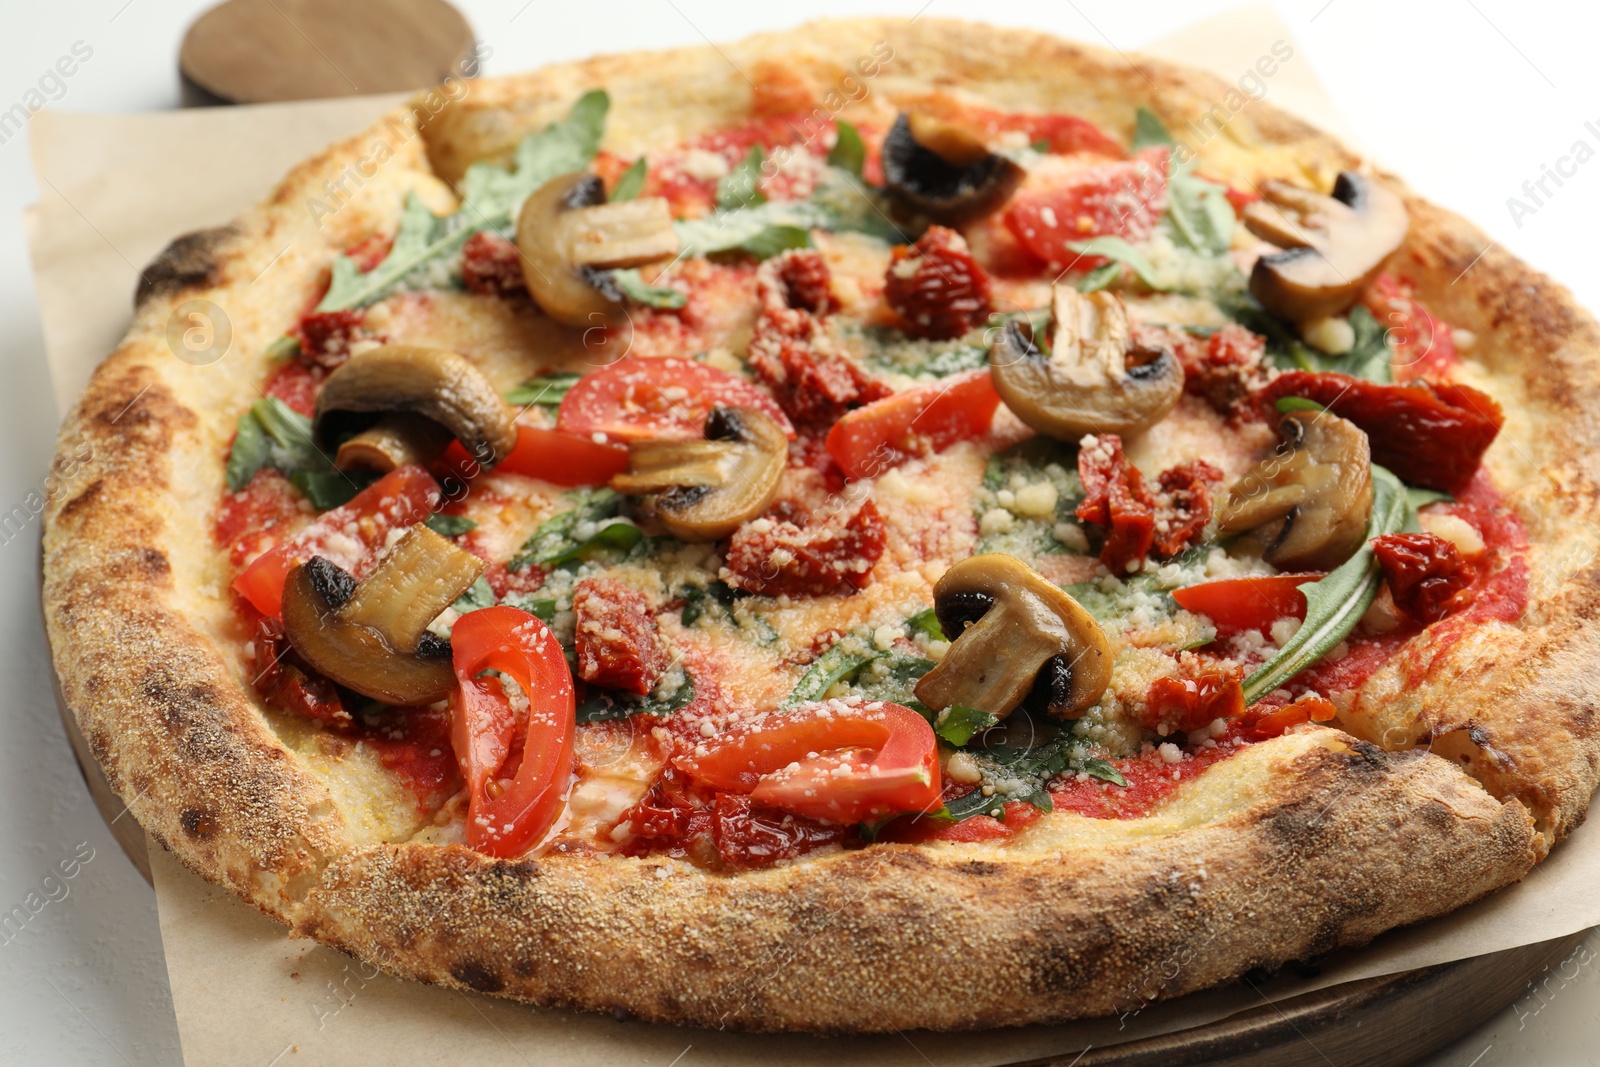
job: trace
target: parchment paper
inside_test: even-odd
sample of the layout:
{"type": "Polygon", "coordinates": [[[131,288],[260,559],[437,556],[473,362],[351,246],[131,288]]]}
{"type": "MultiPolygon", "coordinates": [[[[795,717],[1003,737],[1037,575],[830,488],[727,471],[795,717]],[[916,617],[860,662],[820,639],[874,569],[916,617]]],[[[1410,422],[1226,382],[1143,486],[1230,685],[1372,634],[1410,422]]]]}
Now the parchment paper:
{"type": "MultiPolygon", "coordinates": [[[[998,1064],[1053,1055],[1189,1028],[1318,988],[1554,939],[1600,924],[1600,830],[1585,825],[1523,882],[1443,919],[1387,935],[1369,948],[1327,959],[1318,978],[1229,987],[1146,1008],[1130,1018],[972,1034],[912,1034],[850,1039],[742,1035],[659,1026],[528,1007],[396,980],[323,947],[288,939],[280,926],[192,874],[152,843],[150,855],[176,1016],[188,1064],[373,1064],[731,1064],[757,1061],[776,1064],[998,1064]]],[[[42,113],[32,121],[31,140],[42,196],[26,219],[56,396],[63,413],[126,328],[137,271],[175,234],[225,222],[266,194],[290,165],[367,124],[398,98],[373,98],[125,116],[42,113]]],[[[1254,8],[1209,21],[1147,50],[1212,69],[1253,96],[1259,94],[1335,132],[1343,128],[1298,50],[1266,76],[1258,61],[1290,35],[1269,11],[1254,8]]]]}

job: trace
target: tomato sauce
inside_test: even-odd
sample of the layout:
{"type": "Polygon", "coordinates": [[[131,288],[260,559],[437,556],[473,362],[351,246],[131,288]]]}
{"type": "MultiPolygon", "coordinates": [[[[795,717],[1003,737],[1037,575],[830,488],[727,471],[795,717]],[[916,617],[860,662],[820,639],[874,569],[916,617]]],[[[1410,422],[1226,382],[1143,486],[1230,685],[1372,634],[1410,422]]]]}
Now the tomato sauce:
{"type": "Polygon", "coordinates": [[[394,709],[373,720],[358,719],[351,736],[374,747],[383,766],[400,780],[416,796],[419,809],[428,810],[435,808],[461,787],[461,779],[451,742],[449,712],[424,707],[394,709]]]}
{"type": "Polygon", "coordinates": [[[1242,742],[1225,734],[1215,747],[1188,752],[1178,763],[1167,763],[1157,750],[1131,757],[1109,761],[1129,783],[1126,788],[1094,779],[1074,779],[1049,794],[1057,811],[1068,811],[1091,818],[1112,819],[1138,818],[1149,814],[1173,796],[1180,786],[1238,751],[1242,742]]]}
{"type": "Polygon", "coordinates": [[[223,495],[212,530],[217,544],[228,550],[230,563],[237,568],[242,566],[298,528],[300,522],[311,514],[302,494],[277,470],[268,468],[258,472],[242,491],[223,495]]]}

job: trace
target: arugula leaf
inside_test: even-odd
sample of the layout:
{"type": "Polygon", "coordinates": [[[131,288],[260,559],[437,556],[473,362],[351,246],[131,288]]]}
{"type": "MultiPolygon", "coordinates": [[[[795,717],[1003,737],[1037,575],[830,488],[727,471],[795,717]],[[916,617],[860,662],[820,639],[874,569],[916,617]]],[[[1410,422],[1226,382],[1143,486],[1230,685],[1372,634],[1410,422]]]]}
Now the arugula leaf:
{"type": "Polygon", "coordinates": [[[1370,540],[1381,535],[1401,531],[1407,520],[1407,492],[1398,479],[1382,466],[1372,464],[1373,497],[1372,510],[1365,542],[1350,559],[1320,580],[1299,585],[1307,600],[1306,618],[1298,631],[1276,654],[1243,681],[1245,701],[1251,705],[1321,659],[1353,630],[1376,596],[1382,577],[1370,540]]]}
{"type": "Polygon", "coordinates": [[[485,578],[480,575],[473,583],[451,606],[459,615],[484,608],[494,606],[496,602],[495,594],[485,578]]]}
{"type": "Polygon", "coordinates": [[[446,537],[453,537],[470,531],[476,528],[477,524],[474,520],[461,516],[433,513],[425,521],[425,525],[434,532],[446,537]]]}
{"type": "Polygon", "coordinates": [[[1122,264],[1114,261],[1103,264],[1087,274],[1077,283],[1077,288],[1080,292],[1089,293],[1100,291],[1113,283],[1120,277],[1122,270],[1122,264]]]}
{"type": "Polygon", "coordinates": [[[738,244],[737,250],[744,252],[759,260],[765,260],[789,250],[810,247],[811,243],[810,233],[807,229],[797,226],[770,226],[738,244]]]}
{"type": "Polygon", "coordinates": [[[717,207],[723,209],[734,209],[751,207],[766,203],[767,199],[759,189],[759,181],[765,157],[765,148],[759,143],[751,146],[746,156],[719,180],[715,194],[717,207]]]}
{"type": "Polygon", "coordinates": [[[1228,253],[1236,223],[1236,214],[1226,196],[1226,187],[1193,176],[1190,165],[1179,165],[1174,157],[1168,184],[1167,218],[1171,221],[1174,232],[1184,244],[1204,254],[1219,256],[1228,253]]]}
{"type": "Polygon", "coordinates": [[[372,473],[359,473],[334,470],[299,470],[289,474],[289,481],[304,494],[318,511],[326,511],[347,503],[376,479],[372,473]]]}
{"type": "Polygon", "coordinates": [[[576,709],[576,722],[589,723],[620,719],[642,714],[662,717],[670,715],[691,703],[695,696],[694,678],[685,670],[682,683],[671,693],[659,697],[654,694],[644,696],[596,688],[576,709]]]}
{"type": "Polygon", "coordinates": [[[813,662],[781,705],[785,708],[823,699],[824,694],[836,683],[852,677],[880,654],[860,636],[852,634],[839,641],[813,662]]]}
{"type": "Polygon", "coordinates": [[[621,175],[610,193],[608,200],[614,203],[636,199],[643,187],[647,178],[648,166],[646,157],[641,156],[621,175]]]}
{"type": "MultiPolygon", "coordinates": [[[[889,221],[869,189],[847,171],[831,167],[821,177],[810,199],[793,201],[768,201],[753,206],[716,211],[700,219],[680,220],[674,223],[684,258],[736,251],[771,227],[806,231],[817,229],[835,232],[861,232],[889,242],[904,242],[907,236],[889,221]]],[[[771,246],[772,238],[762,238],[755,243],[759,249],[771,246]]],[[[798,247],[796,235],[786,234],[787,247],[798,247]]]]}
{"type": "Polygon", "coordinates": [[[995,725],[1000,721],[998,717],[984,710],[957,703],[939,713],[934,723],[934,732],[943,740],[957,748],[967,745],[973,737],[995,725]]]}
{"type": "Polygon", "coordinates": [[[1070,243],[1068,247],[1075,252],[1085,255],[1101,256],[1132,269],[1143,283],[1153,289],[1159,288],[1152,266],[1145,255],[1122,238],[1114,236],[1100,236],[1083,241],[1070,243]]]}
{"type": "Polygon", "coordinates": [[[916,633],[921,633],[935,639],[944,640],[945,636],[934,609],[928,608],[908,618],[906,622],[909,631],[916,633]]]}
{"type": "Polygon", "coordinates": [[[850,697],[867,700],[884,700],[903,705],[926,714],[928,710],[915,699],[914,688],[918,680],[935,666],[933,662],[919,656],[909,655],[894,647],[879,654],[863,666],[849,681],[850,697]]]}
{"type": "Polygon", "coordinates": [[[1132,146],[1132,151],[1136,152],[1148,147],[1159,146],[1173,146],[1175,142],[1164,122],[1153,112],[1141,106],[1137,111],[1132,146]]]}
{"type": "Polygon", "coordinates": [[[275,396],[255,401],[239,419],[237,435],[226,466],[226,476],[229,489],[236,492],[243,489],[260,469],[271,467],[291,476],[302,471],[332,471],[332,464],[313,441],[311,420],[295,411],[275,396]]]}
{"type": "Polygon", "coordinates": [[[687,296],[680,290],[665,286],[652,286],[644,281],[639,269],[635,268],[614,269],[610,275],[624,295],[630,299],[650,307],[672,309],[684,307],[687,296]]]}
{"type": "Polygon", "coordinates": [[[536,377],[525,381],[504,396],[508,403],[523,406],[536,404],[544,406],[558,406],[581,376],[575,373],[558,373],[536,377]]]}
{"type": "Polygon", "coordinates": [[[463,195],[460,211],[445,219],[436,218],[414,193],[408,195],[393,246],[384,260],[364,274],[350,258],[340,255],[332,265],[329,290],[314,310],[327,311],[360,307],[373,303],[427,262],[452,253],[480,229],[508,229],[522,200],[539,186],[559,175],[584,168],[595,156],[602,134],[610,97],[602,90],[594,90],[579,98],[565,119],[523,139],[515,151],[513,171],[488,163],[475,163],[467,169],[461,184],[463,195]]]}
{"type": "Polygon", "coordinates": [[[865,156],[865,146],[857,128],[848,121],[838,120],[836,124],[836,142],[827,155],[827,163],[860,177],[863,171],[865,156]]]}
{"type": "Polygon", "coordinates": [[[594,490],[577,490],[564,495],[577,506],[550,518],[533,532],[510,563],[510,570],[521,570],[531,564],[554,566],[585,557],[598,550],[626,551],[639,543],[644,535],[638,526],[616,517],[624,499],[610,489],[594,490]]]}

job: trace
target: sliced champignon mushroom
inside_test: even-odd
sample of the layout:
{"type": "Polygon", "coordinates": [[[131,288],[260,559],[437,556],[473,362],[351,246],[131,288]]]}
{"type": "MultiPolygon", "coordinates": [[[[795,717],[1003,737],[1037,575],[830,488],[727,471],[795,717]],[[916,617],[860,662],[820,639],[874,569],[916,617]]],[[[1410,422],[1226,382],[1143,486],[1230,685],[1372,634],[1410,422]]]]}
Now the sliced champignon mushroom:
{"type": "Polygon", "coordinates": [[[922,677],[915,688],[916,699],[937,712],[958,703],[1004,718],[1026,701],[1059,718],[1076,718],[1098,701],[1111,680],[1112,658],[1105,635],[1094,618],[1069,595],[1013,556],[994,553],[970,557],[952,566],[934,587],[934,609],[944,633],[952,636],[952,644],[938,665],[922,677]]]}
{"type": "Polygon", "coordinates": [[[1365,433],[1353,424],[1326,411],[1285,416],[1278,425],[1283,440],[1276,452],[1241,478],[1217,512],[1218,532],[1225,535],[1247,531],[1263,545],[1262,559],[1284,570],[1331,570],[1349,558],[1363,544],[1369,524],[1373,496],[1369,442],[1365,433]]]}
{"type": "Polygon", "coordinates": [[[475,460],[489,467],[508,456],[517,441],[515,414],[480,370],[462,356],[446,350],[402,345],[384,345],[353,356],[327,378],[316,402],[312,436],[322,448],[339,447],[335,462],[340,469],[364,467],[386,472],[406,463],[432,461],[455,437],[475,460]]]}
{"type": "Polygon", "coordinates": [[[887,189],[895,204],[907,214],[918,215],[946,224],[961,224],[991,213],[1005,205],[1026,174],[1015,162],[990,150],[968,130],[921,113],[900,114],[887,136],[882,147],[882,161],[887,189]]]}
{"type": "Polygon", "coordinates": [[[612,477],[611,487],[618,492],[636,495],[654,494],[653,505],[660,522],[673,536],[686,541],[714,541],[730,535],[739,525],[763,512],[776,495],[789,450],[785,432],[770,416],[751,408],[714,407],[704,425],[703,441],[639,441],[629,445],[629,472],[612,477]]]}
{"type": "Polygon", "coordinates": [[[1340,172],[1328,197],[1279,181],[1264,181],[1260,187],[1264,198],[1247,206],[1242,219],[1253,234],[1284,249],[1261,257],[1252,270],[1249,289],[1266,309],[1303,327],[1347,310],[1405,239],[1409,221],[1402,198],[1379,182],[1352,171],[1340,172]]]}
{"type": "Polygon", "coordinates": [[[292,570],[285,580],[282,609],[284,632],[293,648],[312,667],[335,682],[375,700],[398,707],[425,704],[447,697],[455,683],[449,643],[427,631],[427,627],[481,575],[486,563],[420,524],[407,531],[366,578],[358,582],[347,572],[320,556],[292,570]]]}
{"type": "Polygon", "coordinates": [[[1052,337],[1048,352],[1040,350],[1026,321],[1017,318],[1002,328],[990,351],[991,375],[1002,400],[1017,417],[1043,435],[1074,442],[1086,434],[1115,433],[1126,436],[1146,430],[1170,411],[1183,393],[1184,369],[1170,350],[1135,345],[1130,320],[1120,296],[1104,291],[1084,295],[1068,285],[1055,285],[1052,300],[1052,337]]]}
{"type": "Polygon", "coordinates": [[[517,219],[516,244],[522,257],[524,278],[532,298],[549,317],[570,325],[591,326],[609,319],[619,306],[623,296],[608,273],[611,269],[639,266],[673,257],[680,249],[667,200],[657,196],[607,204],[603,182],[595,175],[577,171],[551,180],[525,199],[517,219]]]}

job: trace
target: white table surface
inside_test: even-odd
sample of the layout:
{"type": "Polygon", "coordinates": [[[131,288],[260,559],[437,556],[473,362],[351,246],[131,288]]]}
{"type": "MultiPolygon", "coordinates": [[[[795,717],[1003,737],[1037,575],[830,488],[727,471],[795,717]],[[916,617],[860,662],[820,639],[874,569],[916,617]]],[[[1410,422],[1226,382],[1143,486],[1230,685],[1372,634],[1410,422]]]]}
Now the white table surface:
{"type": "MultiPolygon", "coordinates": [[[[1600,158],[1574,159],[1600,152],[1600,67],[1592,44],[1600,19],[1589,5],[1488,0],[1304,0],[1274,4],[1365,149],[1429,197],[1474,219],[1497,242],[1569,285],[1591,309],[1600,309],[1600,158]],[[1522,185],[1540,180],[1547,166],[1568,172],[1533,199],[1522,185]],[[1511,211],[1514,196],[1532,210],[1511,211]]],[[[0,927],[0,1064],[178,1065],[180,1053],[157,934],[153,894],[116,847],[83,788],[52,704],[49,660],[37,606],[37,520],[18,537],[0,536],[0,732],[0,917],[31,900],[37,911],[17,933],[0,927]],[[79,859],[72,879],[59,878],[60,862],[79,859]]],[[[1223,0],[1003,0],[813,1],[807,4],[657,0],[561,5],[544,0],[457,0],[492,53],[485,72],[503,73],[592,53],[725,40],[821,15],[864,11],[970,17],[1046,30],[1127,50],[1235,5],[1223,0]]],[[[0,0],[0,113],[21,101],[63,54],[93,50],[69,79],[43,82],[52,107],[105,112],[162,109],[177,106],[176,53],[184,27],[206,4],[197,0],[0,0]]],[[[36,196],[24,136],[0,133],[0,352],[6,384],[0,398],[0,515],[20,504],[43,480],[60,415],[51,398],[20,213],[36,196]]],[[[1600,936],[1592,936],[1572,959],[1517,1003],[1429,1061],[1429,1067],[1600,1064],[1600,936]]],[[[1308,1044],[1307,1064],[1326,1060],[1308,1044]]]]}

